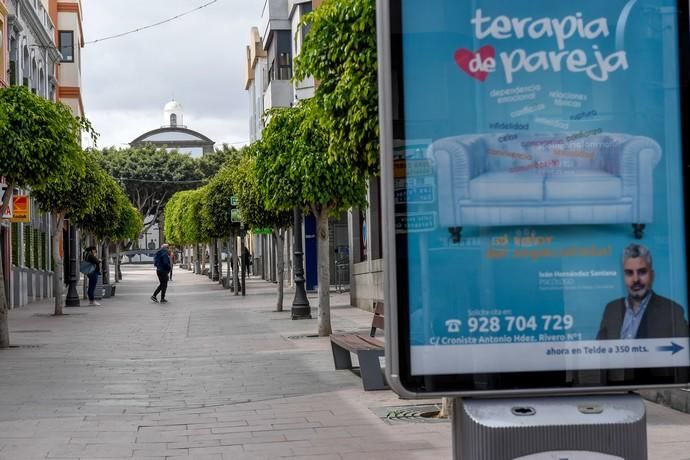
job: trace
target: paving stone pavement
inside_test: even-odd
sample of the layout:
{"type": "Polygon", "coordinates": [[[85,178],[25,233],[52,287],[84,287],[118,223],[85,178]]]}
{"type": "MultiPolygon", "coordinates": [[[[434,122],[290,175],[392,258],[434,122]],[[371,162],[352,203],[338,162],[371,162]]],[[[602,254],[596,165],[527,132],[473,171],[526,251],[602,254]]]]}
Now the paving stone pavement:
{"type": "MultiPolygon", "coordinates": [[[[247,283],[247,297],[240,297],[205,278],[177,268],[168,296],[170,303],[161,306],[148,300],[156,278],[151,266],[127,266],[114,298],[102,300],[102,307],[67,308],[65,317],[53,317],[50,302],[35,303],[10,312],[11,341],[16,348],[0,351],[0,460],[51,459],[182,459],[227,460],[302,459],[323,460],[450,459],[450,423],[384,423],[377,414],[385,407],[420,403],[402,400],[389,391],[363,392],[359,378],[348,371],[334,371],[328,338],[305,337],[316,332],[316,320],[290,321],[289,314],[290,293],[285,296],[286,312],[274,312],[275,285],[254,278],[247,283]]],[[[690,460],[690,416],[650,403],[648,407],[650,460],[690,460]]],[[[368,330],[372,314],[348,306],[348,294],[334,294],[332,315],[334,330],[368,330]]]]}

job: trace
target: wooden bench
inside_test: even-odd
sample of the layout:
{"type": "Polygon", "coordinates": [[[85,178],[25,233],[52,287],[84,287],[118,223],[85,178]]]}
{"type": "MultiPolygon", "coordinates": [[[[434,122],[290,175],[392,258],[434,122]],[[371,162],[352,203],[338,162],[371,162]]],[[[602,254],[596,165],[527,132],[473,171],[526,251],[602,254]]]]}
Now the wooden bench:
{"type": "Polygon", "coordinates": [[[371,330],[369,336],[356,333],[350,333],[332,334],[330,337],[335,367],[338,370],[346,369],[354,371],[358,369],[362,382],[365,391],[387,389],[384,373],[381,367],[379,359],[384,356],[384,343],[375,337],[376,329],[384,329],[384,303],[376,300],[373,305],[374,313],[371,330]],[[359,362],[359,369],[352,366],[351,353],[356,354],[359,362]]]}

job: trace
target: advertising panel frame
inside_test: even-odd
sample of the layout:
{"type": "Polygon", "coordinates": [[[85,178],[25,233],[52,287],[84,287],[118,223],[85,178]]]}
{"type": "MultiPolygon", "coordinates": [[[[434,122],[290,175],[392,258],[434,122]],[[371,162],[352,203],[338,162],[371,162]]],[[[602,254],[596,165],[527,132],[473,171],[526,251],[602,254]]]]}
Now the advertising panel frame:
{"type": "MultiPolygon", "coordinates": [[[[399,245],[396,230],[396,206],[395,197],[393,112],[398,112],[403,118],[404,102],[401,97],[394,102],[393,87],[394,60],[402,61],[402,33],[394,33],[402,28],[401,9],[402,0],[377,0],[377,26],[380,134],[381,140],[381,173],[383,245],[385,292],[385,311],[386,377],[392,389],[401,396],[409,399],[447,396],[462,397],[609,393],[647,388],[678,388],[687,386],[690,366],[678,368],[665,368],[676,372],[676,381],[680,373],[682,382],[672,383],[639,382],[620,384],[570,386],[553,384],[520,386],[525,376],[534,379],[545,378],[546,382],[558,382],[568,371],[532,371],[524,373],[459,374],[451,375],[412,375],[410,371],[411,365],[411,350],[409,305],[401,305],[400,283],[407,279],[407,265],[399,263],[399,245]],[[492,382],[484,388],[472,388],[462,383],[463,378],[481,379],[485,377],[492,382]],[[557,374],[552,381],[548,374],[557,374]]],[[[690,118],[690,24],[689,5],[676,2],[678,17],[678,80],[680,96],[679,114],[682,127],[690,118]]],[[[690,197],[690,130],[681,130],[683,195],[686,203],[690,197]]],[[[690,228],[690,212],[684,212],[684,231],[687,242],[690,228]]],[[[690,278],[688,263],[690,259],[690,245],[685,245],[685,263],[687,278],[690,278]]],[[[403,76],[399,76],[397,89],[402,95],[403,76]]]]}

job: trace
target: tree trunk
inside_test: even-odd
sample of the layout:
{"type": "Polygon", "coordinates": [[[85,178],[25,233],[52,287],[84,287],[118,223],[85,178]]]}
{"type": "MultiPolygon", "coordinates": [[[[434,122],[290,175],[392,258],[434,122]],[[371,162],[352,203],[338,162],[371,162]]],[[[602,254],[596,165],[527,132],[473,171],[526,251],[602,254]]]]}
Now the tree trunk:
{"type": "Polygon", "coordinates": [[[233,252],[232,243],[232,237],[230,237],[225,244],[227,244],[228,256],[226,260],[226,270],[227,274],[226,279],[226,288],[229,288],[232,283],[231,275],[232,277],[232,256],[233,252]]]}
{"type": "MultiPolygon", "coordinates": [[[[10,341],[8,321],[8,305],[7,292],[5,291],[4,262],[2,256],[0,256],[0,349],[4,349],[10,347],[10,341]]],[[[2,203],[0,206],[0,216],[4,215],[14,191],[14,181],[9,181],[2,203]]],[[[2,254],[6,257],[11,257],[7,254],[2,254]]]]}
{"type": "Polygon", "coordinates": [[[107,238],[102,241],[101,248],[102,246],[101,258],[101,262],[102,284],[105,286],[110,284],[109,281],[110,276],[109,271],[110,266],[109,261],[109,242],[107,238]]]}
{"type": "Polygon", "coordinates": [[[232,260],[233,266],[233,292],[235,296],[239,296],[239,272],[238,255],[237,246],[238,248],[237,240],[237,236],[233,234],[233,262],[232,260]]]}
{"type": "Polygon", "coordinates": [[[195,243],[193,246],[194,256],[194,273],[196,274],[200,274],[201,268],[201,262],[200,245],[195,243]]]}
{"type": "Polygon", "coordinates": [[[213,280],[214,264],[214,241],[215,240],[211,239],[208,245],[209,262],[209,266],[208,277],[213,280]]]}
{"type": "Polygon", "coordinates": [[[332,332],[330,314],[330,271],[329,254],[330,250],[328,229],[329,231],[328,213],[328,209],[322,209],[320,213],[316,216],[317,220],[317,247],[318,269],[318,294],[319,298],[318,319],[318,335],[322,337],[329,336],[332,332]]]}
{"type": "Polygon", "coordinates": [[[53,267],[53,291],[55,299],[54,309],[54,315],[59,316],[63,315],[64,301],[63,290],[64,292],[64,263],[63,258],[60,253],[60,242],[63,235],[64,219],[64,213],[60,212],[55,212],[52,216],[53,220],[52,225],[54,232],[52,236],[52,255],[56,265],[53,267]]]}
{"type": "Polygon", "coordinates": [[[223,285],[223,272],[222,255],[224,247],[224,243],[222,239],[218,239],[218,280],[219,284],[223,285]]]}
{"type": "Polygon", "coordinates": [[[280,312],[283,311],[284,283],[285,274],[284,253],[283,255],[284,249],[285,229],[279,229],[277,230],[273,230],[273,234],[274,242],[277,248],[277,274],[278,286],[276,307],[276,311],[280,312]]]}
{"type": "Polygon", "coordinates": [[[199,274],[203,275],[203,271],[205,270],[206,260],[206,247],[208,247],[204,244],[200,244],[200,254],[201,262],[199,274]]]}
{"type": "Polygon", "coordinates": [[[120,252],[122,244],[118,243],[116,247],[116,253],[115,258],[116,256],[115,265],[115,282],[118,283],[122,279],[121,274],[121,257],[120,252]]]}

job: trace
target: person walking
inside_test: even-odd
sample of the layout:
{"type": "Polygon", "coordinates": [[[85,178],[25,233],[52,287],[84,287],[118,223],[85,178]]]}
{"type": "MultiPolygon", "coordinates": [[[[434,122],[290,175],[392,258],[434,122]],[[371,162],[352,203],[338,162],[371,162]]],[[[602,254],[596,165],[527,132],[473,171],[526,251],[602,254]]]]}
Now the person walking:
{"type": "Polygon", "coordinates": [[[168,250],[169,245],[164,243],[157,252],[154,257],[154,264],[159,282],[158,286],[151,297],[152,302],[158,303],[157,295],[160,293],[161,297],[160,303],[167,303],[167,300],[165,299],[169,275],[171,268],[171,261],[168,250]]]}
{"type": "Polygon", "coordinates": [[[243,249],[242,260],[244,265],[245,271],[245,272],[248,276],[250,271],[251,270],[252,262],[252,256],[247,247],[245,246],[243,249]]]}
{"type": "Polygon", "coordinates": [[[96,246],[90,246],[86,248],[83,260],[94,265],[94,270],[87,274],[88,282],[88,286],[87,293],[89,301],[89,306],[100,306],[101,304],[95,301],[95,291],[99,274],[100,276],[100,261],[96,255],[96,246]]]}

